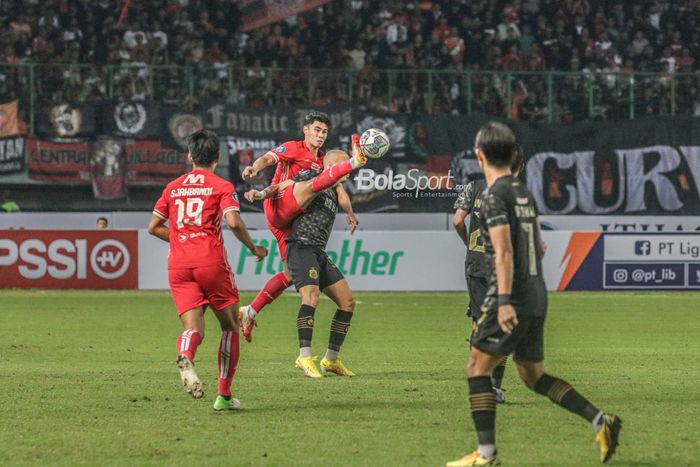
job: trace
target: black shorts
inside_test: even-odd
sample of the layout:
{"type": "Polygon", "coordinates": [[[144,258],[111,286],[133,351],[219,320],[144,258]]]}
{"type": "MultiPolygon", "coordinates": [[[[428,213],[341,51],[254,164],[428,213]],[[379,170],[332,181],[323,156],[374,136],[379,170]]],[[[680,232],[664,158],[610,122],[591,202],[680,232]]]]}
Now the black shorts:
{"type": "Polygon", "coordinates": [[[322,290],[329,286],[334,284],[344,278],[344,276],[323,250],[295,242],[291,242],[287,244],[286,261],[293,278],[293,282],[297,290],[305,286],[312,285],[316,285],[322,290]]]}
{"type": "Polygon", "coordinates": [[[516,308],[518,324],[509,335],[504,333],[499,326],[497,316],[497,307],[493,306],[488,308],[486,312],[476,324],[471,340],[471,345],[483,351],[493,355],[508,355],[512,353],[515,361],[536,362],[544,361],[543,337],[545,316],[521,315],[516,308]]]}
{"type": "Polygon", "coordinates": [[[481,308],[484,302],[488,288],[488,283],[486,277],[476,277],[472,276],[467,278],[467,285],[469,297],[469,301],[467,315],[476,321],[481,317],[482,313],[481,308]]]}

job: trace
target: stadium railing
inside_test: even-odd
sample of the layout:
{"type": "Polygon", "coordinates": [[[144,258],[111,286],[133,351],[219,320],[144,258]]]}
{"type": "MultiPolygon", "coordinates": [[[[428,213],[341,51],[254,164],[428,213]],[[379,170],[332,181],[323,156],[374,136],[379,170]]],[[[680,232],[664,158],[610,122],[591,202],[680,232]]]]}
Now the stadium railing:
{"type": "Polygon", "coordinates": [[[487,114],[503,118],[551,122],[593,119],[622,120],[648,115],[659,116],[695,115],[700,109],[700,73],[605,72],[514,71],[367,69],[314,69],[244,68],[226,64],[189,66],[136,64],[122,65],[49,64],[25,63],[0,65],[0,95],[4,101],[19,99],[20,116],[27,121],[31,132],[35,129],[38,108],[48,102],[67,101],[76,104],[102,98],[128,98],[138,95],[182,106],[196,107],[197,103],[208,98],[219,98],[231,103],[246,105],[324,105],[347,102],[374,110],[413,114],[453,113],[466,115],[487,114]]]}

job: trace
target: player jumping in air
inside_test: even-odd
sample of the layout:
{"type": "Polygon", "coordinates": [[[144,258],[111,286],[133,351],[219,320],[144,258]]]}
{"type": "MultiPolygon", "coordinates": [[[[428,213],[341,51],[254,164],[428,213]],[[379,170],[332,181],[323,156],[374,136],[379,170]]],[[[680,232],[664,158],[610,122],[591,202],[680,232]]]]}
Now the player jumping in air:
{"type": "MultiPolygon", "coordinates": [[[[266,167],[277,164],[276,170],[270,185],[274,185],[288,180],[304,170],[320,171],[323,166],[324,153],[321,149],[327,138],[330,128],[330,119],[326,113],[312,111],[305,116],[303,129],[304,139],[300,141],[289,141],[268,152],[256,160],[253,165],[245,168],[242,174],[245,179],[253,178],[266,167]]],[[[241,307],[241,314],[244,319],[242,323],[242,330],[245,338],[249,343],[252,339],[252,332],[257,315],[267,305],[271,303],[291,285],[291,276],[286,260],[285,232],[274,225],[273,219],[278,218],[278,202],[276,197],[265,198],[263,207],[270,230],[276,238],[281,258],[285,270],[271,277],[250,305],[241,307]]],[[[347,214],[347,219],[353,233],[359,223],[353,212],[349,197],[341,185],[336,186],[339,204],[347,214]]]]}
{"type": "Polygon", "coordinates": [[[188,160],[194,164],[193,170],[169,183],[155,205],[148,229],[149,233],[169,243],[168,272],[170,290],[184,328],[177,340],[178,355],[177,363],[185,390],[195,398],[203,397],[202,384],[195,370],[194,363],[197,349],[204,338],[204,313],[207,306],[211,307],[220,324],[222,331],[218,354],[219,379],[218,392],[213,408],[218,411],[239,409],[240,401],[231,398],[231,386],[239,358],[239,342],[238,293],[224,248],[221,227],[222,216],[238,239],[260,260],[268,254],[265,248],[254,245],[239,212],[239,204],[233,184],[213,174],[219,159],[219,141],[214,133],[203,130],[193,133],[188,139],[188,160]],[[168,220],[169,228],[164,225],[168,220]]]}
{"type": "Polygon", "coordinates": [[[541,257],[543,253],[539,223],[533,198],[522,182],[512,175],[509,167],[517,150],[515,136],[510,128],[500,123],[491,122],[482,127],[475,138],[476,154],[485,176],[487,185],[482,204],[484,246],[489,262],[489,288],[482,308],[483,312],[473,333],[471,352],[467,367],[470,407],[478,439],[478,449],[458,460],[447,463],[448,467],[499,464],[495,441],[496,400],[492,387],[491,374],[504,356],[513,353],[513,360],[524,383],[538,394],[545,395],[553,402],[587,420],[595,432],[596,441],[600,444],[600,460],[606,463],[616,451],[621,422],[619,417],[599,410],[565,381],[546,373],[543,365],[544,351],[543,333],[547,307],[547,294],[542,274],[541,257]]]}
{"type": "Polygon", "coordinates": [[[329,151],[324,160],[325,171],[321,173],[310,171],[302,172],[291,180],[269,187],[262,192],[253,190],[245,194],[250,201],[270,196],[278,196],[280,201],[278,209],[282,221],[294,220],[286,227],[288,250],[288,263],[295,285],[301,296],[302,304],[297,317],[297,324],[300,352],[295,364],[309,377],[316,378],[322,377],[315,362],[316,358],[311,355],[311,342],[315,313],[321,290],[339,306],[332,321],[328,349],[320,364],[321,370],[343,376],[354,376],[353,372],[346,367],[338,355],[350,325],[355,303],[348,285],[342,274],[325,253],[325,248],[333,226],[338,207],[337,192],[332,187],[343,180],[352,170],[365,164],[366,160],[355,139],[353,143],[354,158],[348,160],[347,154],[339,150],[329,151]]]}
{"type": "MultiPolygon", "coordinates": [[[[472,333],[476,327],[476,324],[482,315],[481,308],[488,289],[487,273],[488,267],[481,232],[483,217],[481,210],[483,191],[487,188],[484,179],[469,182],[454,204],[455,214],[453,218],[453,225],[457,233],[467,248],[467,254],[465,264],[465,275],[467,283],[469,299],[467,314],[472,320],[472,333]],[[464,220],[471,214],[468,231],[464,220]]],[[[493,389],[498,403],[505,403],[505,396],[501,386],[508,357],[504,357],[494,370],[492,377],[493,389]]],[[[523,165],[523,159],[519,149],[511,167],[511,171],[514,176],[518,177],[523,165]]]]}

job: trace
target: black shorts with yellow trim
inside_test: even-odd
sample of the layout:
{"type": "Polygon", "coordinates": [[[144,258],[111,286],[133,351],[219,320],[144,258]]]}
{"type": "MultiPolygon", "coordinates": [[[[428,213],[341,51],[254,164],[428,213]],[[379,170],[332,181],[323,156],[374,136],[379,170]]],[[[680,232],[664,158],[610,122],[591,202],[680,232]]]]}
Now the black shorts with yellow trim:
{"type": "Polygon", "coordinates": [[[323,250],[319,248],[302,244],[298,242],[288,242],[286,256],[287,264],[292,275],[293,282],[297,290],[305,286],[312,285],[316,285],[322,290],[345,278],[337,267],[323,250]]]}
{"type": "Polygon", "coordinates": [[[508,355],[512,353],[515,361],[536,362],[544,361],[544,325],[546,316],[524,315],[516,310],[518,323],[509,334],[503,332],[498,322],[498,309],[495,305],[495,300],[489,299],[485,305],[489,305],[490,300],[494,303],[490,306],[486,306],[481,310],[485,312],[476,323],[470,342],[472,346],[492,355],[508,355]]]}

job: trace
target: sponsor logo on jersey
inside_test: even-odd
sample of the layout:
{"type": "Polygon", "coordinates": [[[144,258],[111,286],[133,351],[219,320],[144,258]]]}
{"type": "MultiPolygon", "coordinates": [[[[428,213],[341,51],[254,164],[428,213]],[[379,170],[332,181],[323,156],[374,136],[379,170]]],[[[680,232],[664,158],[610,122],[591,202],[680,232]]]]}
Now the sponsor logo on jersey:
{"type": "Polygon", "coordinates": [[[286,151],[286,147],[283,145],[281,145],[274,149],[274,152],[281,154],[282,154],[286,151]]]}
{"type": "Polygon", "coordinates": [[[204,175],[202,174],[195,174],[189,173],[185,178],[183,182],[183,185],[200,185],[204,184],[204,175]]]}
{"type": "Polygon", "coordinates": [[[238,197],[237,192],[234,191],[232,194],[232,197],[234,201],[239,202],[239,198],[238,197]]]}

